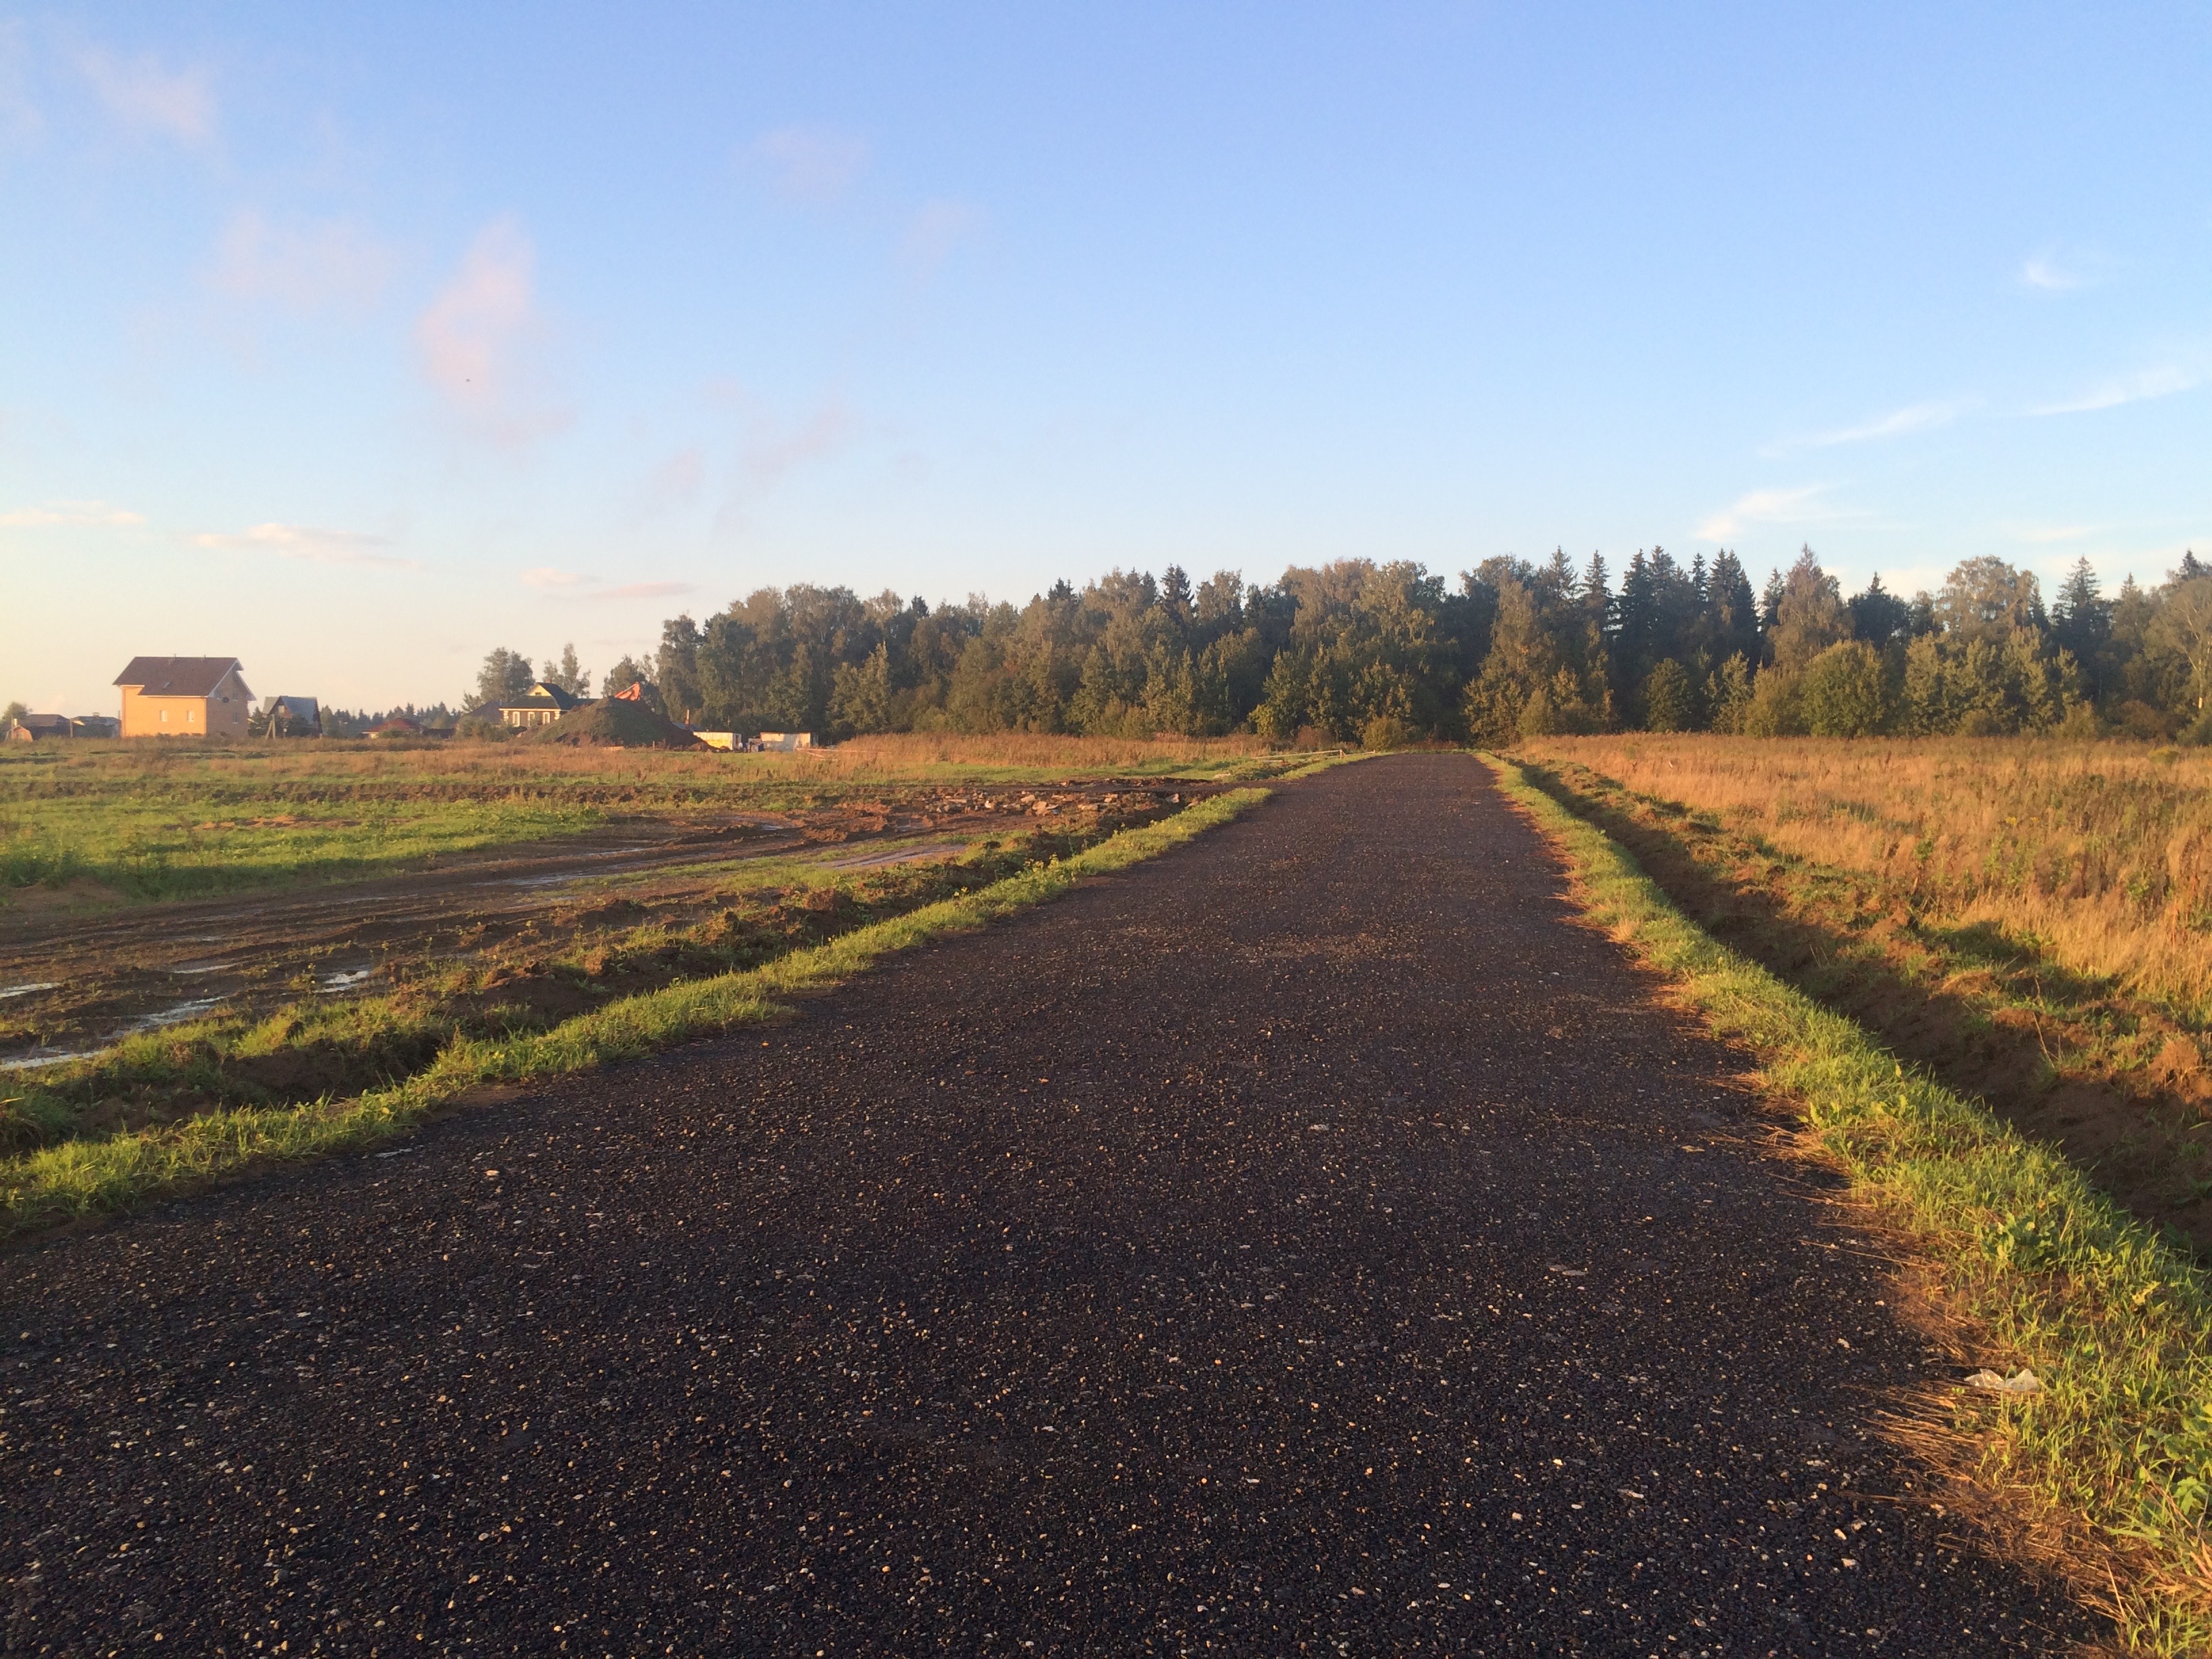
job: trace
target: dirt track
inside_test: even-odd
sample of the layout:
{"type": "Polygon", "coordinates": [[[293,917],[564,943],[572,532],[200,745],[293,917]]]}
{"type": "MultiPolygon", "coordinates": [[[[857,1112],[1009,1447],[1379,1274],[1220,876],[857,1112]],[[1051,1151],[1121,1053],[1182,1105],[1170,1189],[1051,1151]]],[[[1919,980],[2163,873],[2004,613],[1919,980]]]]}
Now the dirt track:
{"type": "Polygon", "coordinates": [[[1947,1369],[1890,1317],[1878,1268],[1723,1077],[1729,1060],[1660,1010],[1614,946],[1569,922],[1555,867],[1469,760],[1442,756],[1373,762],[1322,774],[1192,847],[991,931],[916,953],[759,1037],[705,1046],[448,1121],[406,1151],[273,1175],[0,1258],[9,1652],[133,1650],[336,1652],[2048,1654],[2096,1631],[2056,1594],[1969,1550],[1868,1424],[1884,1394],[1947,1369]]]}

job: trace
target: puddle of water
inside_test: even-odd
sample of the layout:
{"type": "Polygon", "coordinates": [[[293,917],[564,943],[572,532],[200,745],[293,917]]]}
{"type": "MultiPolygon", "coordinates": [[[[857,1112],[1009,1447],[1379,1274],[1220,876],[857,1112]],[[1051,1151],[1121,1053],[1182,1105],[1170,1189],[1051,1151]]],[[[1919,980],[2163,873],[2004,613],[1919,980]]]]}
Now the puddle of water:
{"type": "Polygon", "coordinates": [[[142,1020],[135,1020],[123,1029],[127,1038],[135,1030],[158,1030],[163,1026],[174,1026],[188,1020],[195,1020],[208,1011],[223,1006],[223,998],[192,998],[190,1002],[181,1002],[173,1009],[162,1009],[157,1013],[149,1013],[142,1020]]]}
{"type": "Polygon", "coordinates": [[[86,1057],[98,1050],[82,1050],[76,1051],[41,1049],[0,1060],[0,1072],[12,1072],[58,1064],[86,1057]]]}
{"type": "Polygon", "coordinates": [[[334,972],[322,976],[318,982],[318,992],[327,994],[346,990],[360,984],[372,977],[376,970],[373,967],[354,970],[334,972]]]}
{"type": "Polygon", "coordinates": [[[59,988],[60,982],[47,981],[25,983],[0,988],[0,1000],[6,1000],[59,988]]]}
{"type": "Polygon", "coordinates": [[[825,867],[842,870],[854,870],[952,856],[966,851],[967,842],[950,842],[920,846],[911,846],[855,855],[827,861],[825,867]]]}
{"type": "Polygon", "coordinates": [[[172,966],[166,971],[180,975],[202,975],[230,969],[236,966],[235,962],[221,962],[189,963],[172,966]]]}
{"type": "Polygon", "coordinates": [[[0,1060],[0,1071],[19,1071],[100,1055],[121,1039],[193,1019],[222,1005],[227,999],[220,995],[188,1000],[144,1016],[114,1032],[106,1042],[97,1048],[76,1050],[41,1048],[0,1060]]]}
{"type": "Polygon", "coordinates": [[[187,1021],[218,1007],[226,999],[220,995],[190,1000],[143,1017],[123,1029],[117,1036],[125,1036],[187,1021]]]}

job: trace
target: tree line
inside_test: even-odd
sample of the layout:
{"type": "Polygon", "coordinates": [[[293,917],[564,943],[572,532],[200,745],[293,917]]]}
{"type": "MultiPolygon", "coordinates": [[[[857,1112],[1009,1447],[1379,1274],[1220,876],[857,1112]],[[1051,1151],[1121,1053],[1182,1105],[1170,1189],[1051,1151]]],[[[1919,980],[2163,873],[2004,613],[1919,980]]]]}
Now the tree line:
{"type": "MultiPolygon", "coordinates": [[[[1022,606],[977,598],[935,606],[890,592],[866,599],[843,587],[763,588],[704,620],[670,618],[649,660],[626,657],[603,678],[607,695],[640,683],[664,714],[705,729],[811,729],[833,738],[872,732],[940,730],[1204,736],[1249,730],[1270,739],[1386,744],[1429,738],[1501,744],[1519,736],[1628,730],[1829,736],[2037,733],[2212,739],[2212,568],[2189,553],[2161,584],[2106,592],[2084,559],[2045,603],[2036,575],[1987,556],[1960,562],[1935,593],[1893,594],[1877,578],[1848,598],[1808,547],[1756,590],[1734,553],[1681,562],[1662,549],[1635,554],[1615,585],[1603,560],[1491,558],[1450,585],[1414,562],[1346,560],[1251,585],[1230,570],[1194,585],[1184,571],[1112,572],[1078,589],[1064,580],[1022,606]]],[[[479,702],[527,686],[529,661],[503,649],[486,659],[479,702]]],[[[589,689],[571,648],[550,671],[573,690],[589,689]]]]}

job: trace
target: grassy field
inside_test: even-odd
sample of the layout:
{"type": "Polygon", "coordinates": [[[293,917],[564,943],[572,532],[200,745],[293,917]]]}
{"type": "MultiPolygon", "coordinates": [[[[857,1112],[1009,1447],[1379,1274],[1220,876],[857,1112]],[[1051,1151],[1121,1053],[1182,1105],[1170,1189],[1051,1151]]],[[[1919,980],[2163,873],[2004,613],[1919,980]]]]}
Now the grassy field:
{"type": "MultiPolygon", "coordinates": [[[[2185,1247],[2124,1213],[2061,1154],[2003,1126],[1972,1099],[1894,1057],[1858,1025],[1718,942],[1695,924],[1589,817],[1605,813],[1601,790],[1562,787],[1559,771],[1610,757],[1595,743],[1575,745],[1575,763],[1546,744],[1543,766],[1496,762],[1506,787],[1565,854],[1590,916],[1674,981],[1683,999],[1717,1034],[1750,1051],[1775,1093],[1802,1103],[1812,1146],[1849,1174],[1853,1197],[1874,1207],[1936,1275],[1932,1293],[1968,1364],[2033,1369],[2040,1387],[2018,1396],[1933,1389],[1892,1415],[1901,1438],[1978,1486],[2021,1541],[2114,1615],[2130,1648],[2172,1656],[2212,1651],[2212,1283],[2185,1247]]],[[[1706,753],[1698,775],[1737,776],[1734,757],[1706,753]]],[[[1799,753],[1797,776],[1818,769],[1820,755],[1799,753]]],[[[1780,745],[1743,744],[1749,757],[1780,745]]]]}
{"type": "Polygon", "coordinates": [[[2073,972],[2110,979],[2201,1018],[2212,1009],[2212,750],[2016,739],[1784,740],[1644,735],[1534,740],[1516,751],[1540,763],[1582,765],[1639,794],[1679,804],[1790,855],[1875,877],[1919,910],[2019,938],[2073,972]]]}
{"type": "Polygon", "coordinates": [[[1273,775],[1299,763],[1247,739],[1130,741],[1037,737],[886,737],[807,753],[756,755],[575,749],[524,743],[460,743],[398,748],[367,743],[247,744],[228,748],[110,742],[0,746],[0,907],[40,890],[87,902],[144,901],[200,896],[425,867],[443,856],[588,831],[617,822],[820,805],[896,787],[963,784],[1017,785],[1109,776],[1228,781],[1273,775]]]}

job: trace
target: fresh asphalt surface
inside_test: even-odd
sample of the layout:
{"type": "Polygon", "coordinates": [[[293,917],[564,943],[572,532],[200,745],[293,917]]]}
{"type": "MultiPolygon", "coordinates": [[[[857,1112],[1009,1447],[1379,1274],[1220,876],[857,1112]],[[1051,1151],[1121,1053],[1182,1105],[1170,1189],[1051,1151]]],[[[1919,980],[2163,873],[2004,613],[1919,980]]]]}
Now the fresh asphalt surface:
{"type": "Polygon", "coordinates": [[[595,1074],[449,1119],[392,1153],[275,1173],[0,1256],[0,1534],[9,1653],[1120,1654],[2051,1654],[2098,1632],[2061,1595],[1977,1551],[1869,1425],[1886,1393],[1942,1370],[1887,1313],[1883,1275],[1803,1168],[1776,1155],[1722,1052],[1662,1010],[1616,946],[1571,921],[1557,866],[1469,758],[1373,760],[1305,781],[1199,842],[994,928],[908,955],[774,1029],[595,1074]]]}

